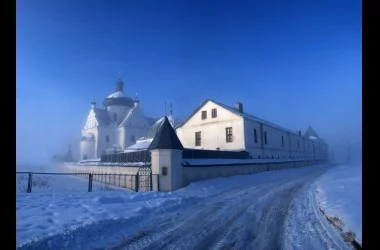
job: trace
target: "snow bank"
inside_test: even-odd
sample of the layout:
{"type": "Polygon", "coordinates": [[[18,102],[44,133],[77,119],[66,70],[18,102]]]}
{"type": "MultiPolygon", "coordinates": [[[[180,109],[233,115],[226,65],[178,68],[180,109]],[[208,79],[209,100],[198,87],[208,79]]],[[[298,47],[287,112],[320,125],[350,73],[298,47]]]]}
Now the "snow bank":
{"type": "Polygon", "coordinates": [[[362,165],[340,165],[331,169],[317,180],[317,198],[320,208],[330,217],[337,217],[344,222],[343,231],[346,232],[351,231],[355,233],[357,242],[362,243],[362,165]]]}

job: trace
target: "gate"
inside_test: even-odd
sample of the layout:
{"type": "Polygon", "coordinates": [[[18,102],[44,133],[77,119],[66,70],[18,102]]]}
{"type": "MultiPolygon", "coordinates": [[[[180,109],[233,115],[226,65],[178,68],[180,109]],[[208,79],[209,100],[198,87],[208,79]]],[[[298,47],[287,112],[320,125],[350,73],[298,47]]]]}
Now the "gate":
{"type": "Polygon", "coordinates": [[[136,191],[153,191],[152,176],[152,171],[150,166],[141,166],[143,167],[139,167],[138,174],[137,173],[138,181],[138,186],[136,191]]]}

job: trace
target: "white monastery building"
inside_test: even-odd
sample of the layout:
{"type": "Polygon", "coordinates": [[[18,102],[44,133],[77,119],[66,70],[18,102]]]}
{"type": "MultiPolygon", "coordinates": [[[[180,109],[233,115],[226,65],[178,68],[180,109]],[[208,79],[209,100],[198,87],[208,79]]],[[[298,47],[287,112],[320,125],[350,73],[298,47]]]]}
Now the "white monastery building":
{"type": "MultiPolygon", "coordinates": [[[[328,146],[310,126],[304,134],[299,131],[293,131],[243,112],[243,105],[238,102],[233,108],[213,100],[207,99],[185,120],[178,125],[174,123],[173,115],[167,117],[175,131],[184,148],[216,150],[247,151],[251,158],[262,159],[328,159],[328,146]]],[[[96,102],[92,102],[85,126],[82,130],[82,135],[80,143],[80,160],[100,158],[102,154],[146,150],[149,146],[163,122],[164,118],[158,120],[144,115],[140,102],[137,98],[133,99],[127,96],[123,90],[124,84],[120,78],[116,83],[116,91],[104,99],[102,108],[96,108],[96,102]]]]}
{"type": "Polygon", "coordinates": [[[130,146],[136,143],[137,139],[146,135],[149,129],[154,123],[156,119],[144,116],[143,111],[140,106],[140,102],[137,98],[133,99],[127,96],[123,90],[124,84],[120,77],[116,83],[116,88],[115,92],[109,95],[104,99],[103,108],[97,108],[95,101],[91,103],[91,107],[84,127],[82,130],[82,135],[80,143],[80,160],[89,159],[100,158],[101,155],[107,152],[119,152],[123,151],[130,146]]]}
{"type": "Polygon", "coordinates": [[[292,131],[259,118],[243,112],[243,105],[238,102],[233,108],[212,100],[207,99],[185,120],[176,128],[176,132],[182,144],[186,148],[190,148],[214,150],[248,151],[251,158],[280,159],[328,159],[328,145],[324,142],[310,126],[303,136],[300,131],[292,131]]]}

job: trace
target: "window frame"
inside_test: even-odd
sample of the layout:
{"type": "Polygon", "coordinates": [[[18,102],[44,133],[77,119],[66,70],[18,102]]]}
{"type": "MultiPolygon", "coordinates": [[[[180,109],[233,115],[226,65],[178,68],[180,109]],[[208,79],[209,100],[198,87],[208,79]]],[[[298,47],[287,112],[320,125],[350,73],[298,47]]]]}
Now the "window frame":
{"type": "Polygon", "coordinates": [[[207,118],[207,112],[208,111],[205,110],[201,111],[201,118],[202,120],[206,120],[207,118]]]}
{"type": "Polygon", "coordinates": [[[264,131],[264,144],[267,145],[268,145],[267,136],[267,131],[264,131]]]}
{"type": "Polygon", "coordinates": [[[196,133],[195,131],[195,146],[201,146],[202,142],[201,133],[201,131],[197,131],[196,133]],[[199,138],[198,136],[199,134],[199,138]]]}
{"type": "Polygon", "coordinates": [[[226,127],[225,129],[226,139],[226,143],[230,143],[233,142],[233,132],[232,127],[226,127]]]}
{"type": "Polygon", "coordinates": [[[217,108],[215,108],[211,110],[211,118],[217,118],[217,108]]]}

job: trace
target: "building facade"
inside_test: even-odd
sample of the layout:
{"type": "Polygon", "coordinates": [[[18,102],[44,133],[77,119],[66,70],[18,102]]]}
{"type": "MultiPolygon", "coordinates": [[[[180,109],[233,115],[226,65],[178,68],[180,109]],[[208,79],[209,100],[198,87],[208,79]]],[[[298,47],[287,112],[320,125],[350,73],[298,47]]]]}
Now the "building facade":
{"type": "Polygon", "coordinates": [[[251,115],[244,112],[242,103],[236,103],[235,107],[230,107],[212,100],[207,99],[183,122],[175,128],[177,135],[185,148],[190,148],[216,150],[221,150],[248,151],[251,158],[284,159],[328,159],[328,145],[316,133],[310,126],[304,135],[300,132],[290,130],[251,115]]]}
{"type": "Polygon", "coordinates": [[[86,122],[81,132],[82,134],[80,145],[80,160],[99,158],[103,154],[109,152],[119,152],[123,151],[128,147],[136,143],[137,139],[146,135],[149,129],[154,123],[156,119],[145,116],[141,107],[138,98],[133,99],[127,96],[123,90],[124,84],[120,77],[116,83],[115,92],[109,95],[104,99],[102,108],[96,108],[96,102],[92,102],[90,110],[88,114],[86,122]]]}

